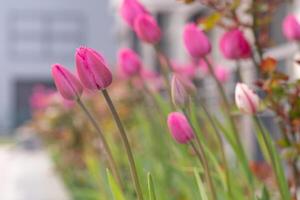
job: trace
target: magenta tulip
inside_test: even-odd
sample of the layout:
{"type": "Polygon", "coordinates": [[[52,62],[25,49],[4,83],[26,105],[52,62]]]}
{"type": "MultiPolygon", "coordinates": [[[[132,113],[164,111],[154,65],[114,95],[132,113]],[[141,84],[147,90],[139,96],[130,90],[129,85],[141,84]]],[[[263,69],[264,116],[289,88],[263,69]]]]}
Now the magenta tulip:
{"type": "Polygon", "coordinates": [[[139,16],[141,14],[147,14],[149,13],[141,3],[137,0],[123,0],[123,1],[120,8],[120,13],[124,21],[132,28],[134,27],[134,23],[138,15],[139,16]]]}
{"type": "Polygon", "coordinates": [[[76,62],[77,72],[80,79],[83,85],[87,88],[93,90],[97,90],[95,89],[101,90],[107,88],[112,82],[112,74],[107,65],[104,59],[99,53],[94,50],[90,48],[85,47],[81,47],[76,50],[76,62]]]}
{"type": "Polygon", "coordinates": [[[79,81],[74,75],[61,65],[59,64],[54,64],[52,67],[52,76],[53,78],[57,89],[62,96],[63,97],[68,100],[75,100],[79,98],[80,98],[81,95],[83,90],[82,86],[79,81]]]}
{"type": "Polygon", "coordinates": [[[143,41],[147,43],[154,44],[158,43],[160,41],[161,37],[161,32],[160,28],[157,23],[153,17],[147,14],[140,14],[136,19],[134,23],[134,29],[138,37],[143,41]]]}
{"type": "Polygon", "coordinates": [[[297,19],[294,15],[290,14],[285,17],[285,18],[282,25],[282,29],[283,33],[287,39],[292,41],[293,40],[300,40],[300,25],[297,19]]]}
{"type": "Polygon", "coordinates": [[[124,48],[120,50],[119,49],[118,58],[118,65],[123,75],[128,78],[134,76],[139,75],[142,67],[142,64],[140,59],[137,53],[136,53],[132,50],[128,48],[124,48]]]}
{"type": "Polygon", "coordinates": [[[196,26],[196,24],[192,23],[185,25],[183,37],[184,41],[184,44],[186,49],[190,55],[194,58],[201,58],[205,56],[211,52],[211,44],[208,38],[203,31],[196,26]]]}
{"type": "Polygon", "coordinates": [[[237,83],[235,90],[235,101],[238,108],[243,112],[247,114],[254,114],[258,111],[259,107],[259,99],[258,95],[251,90],[246,84],[241,83],[237,83]]]}
{"type": "Polygon", "coordinates": [[[243,34],[239,29],[235,28],[230,31],[226,32],[221,38],[220,43],[220,49],[224,57],[228,59],[234,59],[232,60],[250,58],[252,54],[250,45],[246,39],[243,34]]]}
{"type": "Polygon", "coordinates": [[[189,142],[195,137],[194,132],[185,115],[179,112],[173,112],[169,114],[168,117],[167,121],[170,132],[172,136],[178,143],[185,144],[189,142]]]}
{"type": "Polygon", "coordinates": [[[172,69],[176,74],[180,74],[180,75],[188,78],[191,79],[195,78],[196,74],[196,66],[193,64],[192,63],[182,64],[175,61],[171,61],[171,65],[172,69]]]}
{"type": "Polygon", "coordinates": [[[230,73],[228,69],[224,67],[220,66],[216,66],[218,67],[215,67],[214,72],[216,77],[220,83],[225,83],[229,80],[230,76],[230,73]]]}

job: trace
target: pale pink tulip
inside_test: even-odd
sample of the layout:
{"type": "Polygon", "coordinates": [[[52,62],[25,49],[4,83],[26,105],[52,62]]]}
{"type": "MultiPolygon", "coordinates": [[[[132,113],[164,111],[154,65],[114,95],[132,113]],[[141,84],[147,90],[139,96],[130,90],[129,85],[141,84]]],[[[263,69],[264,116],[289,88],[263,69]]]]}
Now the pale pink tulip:
{"type": "Polygon", "coordinates": [[[171,85],[171,92],[172,100],[175,105],[179,107],[183,107],[187,105],[189,100],[189,95],[185,87],[181,81],[176,74],[172,76],[171,85]]]}
{"type": "Polygon", "coordinates": [[[238,108],[243,112],[249,114],[254,114],[258,111],[259,107],[259,103],[260,101],[258,95],[251,90],[246,84],[241,83],[237,83],[235,90],[235,101],[238,108]]]}

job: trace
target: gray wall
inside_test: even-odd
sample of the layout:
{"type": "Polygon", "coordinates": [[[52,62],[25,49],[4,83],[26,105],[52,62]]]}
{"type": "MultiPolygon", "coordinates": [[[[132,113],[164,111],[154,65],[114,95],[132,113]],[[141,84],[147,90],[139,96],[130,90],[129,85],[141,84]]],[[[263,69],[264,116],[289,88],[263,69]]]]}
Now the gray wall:
{"type": "MultiPolygon", "coordinates": [[[[73,69],[74,63],[74,54],[75,48],[81,45],[86,45],[94,48],[100,51],[105,55],[109,62],[113,62],[115,56],[116,46],[113,29],[114,19],[114,14],[109,7],[109,1],[101,0],[90,0],[86,1],[78,0],[49,0],[45,1],[37,0],[30,0],[24,1],[14,0],[8,1],[0,0],[1,5],[0,10],[0,90],[0,134],[8,133],[14,125],[16,117],[24,113],[15,113],[17,100],[16,97],[16,87],[17,83],[22,86],[22,83],[39,81],[51,82],[50,65],[53,63],[61,63],[73,69]]],[[[21,101],[26,101],[22,95],[18,95],[21,101]]]]}

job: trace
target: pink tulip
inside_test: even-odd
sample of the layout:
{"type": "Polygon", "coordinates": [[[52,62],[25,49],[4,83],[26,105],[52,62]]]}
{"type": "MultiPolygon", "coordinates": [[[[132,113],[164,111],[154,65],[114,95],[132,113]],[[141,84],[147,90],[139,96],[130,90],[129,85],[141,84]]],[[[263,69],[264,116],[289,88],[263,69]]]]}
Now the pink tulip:
{"type": "Polygon", "coordinates": [[[94,50],[90,48],[85,47],[81,47],[76,50],[76,62],[77,72],[80,79],[83,85],[87,88],[93,90],[97,90],[95,89],[101,90],[107,88],[112,82],[112,74],[107,65],[104,59],[99,53],[94,50]]]}
{"type": "Polygon", "coordinates": [[[54,64],[52,67],[52,75],[56,86],[58,90],[63,97],[68,100],[74,100],[80,98],[81,95],[83,90],[82,86],[79,81],[74,75],[61,65],[59,64],[54,64]]]}
{"type": "Polygon", "coordinates": [[[235,28],[230,31],[226,32],[221,38],[220,43],[220,49],[224,57],[228,59],[235,59],[233,60],[239,59],[243,59],[250,58],[252,54],[250,45],[246,39],[241,31],[237,28],[235,28]]]}
{"type": "Polygon", "coordinates": [[[118,54],[118,65],[123,75],[128,78],[134,76],[139,75],[140,71],[141,71],[142,65],[141,61],[138,55],[132,50],[127,48],[124,48],[120,50],[118,54]]]}
{"type": "Polygon", "coordinates": [[[228,69],[226,68],[221,66],[217,66],[214,70],[214,72],[219,82],[224,83],[226,83],[229,79],[230,73],[228,69]]]}
{"type": "Polygon", "coordinates": [[[190,55],[194,58],[201,58],[205,56],[211,52],[211,44],[208,38],[203,31],[198,28],[195,23],[190,23],[185,26],[184,31],[183,37],[184,41],[185,47],[190,55]]]}
{"type": "Polygon", "coordinates": [[[172,136],[178,143],[185,144],[191,141],[194,137],[194,132],[187,119],[184,114],[183,114],[179,112],[173,112],[168,115],[167,123],[172,136]]]}
{"type": "Polygon", "coordinates": [[[137,0],[123,0],[123,1],[120,8],[120,13],[124,21],[132,28],[134,27],[134,23],[138,15],[139,16],[141,14],[147,14],[149,13],[141,3],[137,0]]]}
{"type": "Polygon", "coordinates": [[[143,41],[147,43],[154,44],[158,43],[160,41],[161,37],[161,32],[160,28],[157,23],[153,17],[147,14],[140,14],[136,19],[134,23],[134,29],[138,37],[143,41]]]}
{"type": "Polygon", "coordinates": [[[56,94],[56,91],[48,88],[43,85],[37,85],[33,87],[33,90],[29,100],[30,104],[32,110],[43,110],[47,108],[49,106],[51,98],[54,95],[52,94],[56,94]]]}
{"type": "Polygon", "coordinates": [[[192,64],[191,63],[187,64],[181,64],[177,62],[173,61],[171,63],[172,70],[177,74],[181,74],[179,75],[184,76],[190,79],[193,79],[196,75],[196,66],[195,66],[192,64]]]}
{"type": "Polygon", "coordinates": [[[300,40],[300,25],[297,19],[294,15],[290,14],[285,17],[285,18],[282,25],[282,29],[283,33],[288,40],[300,40]]]}
{"type": "Polygon", "coordinates": [[[251,90],[246,84],[241,83],[237,83],[235,90],[235,101],[238,108],[245,113],[250,114],[254,114],[258,111],[259,107],[259,99],[258,95],[251,90]]]}

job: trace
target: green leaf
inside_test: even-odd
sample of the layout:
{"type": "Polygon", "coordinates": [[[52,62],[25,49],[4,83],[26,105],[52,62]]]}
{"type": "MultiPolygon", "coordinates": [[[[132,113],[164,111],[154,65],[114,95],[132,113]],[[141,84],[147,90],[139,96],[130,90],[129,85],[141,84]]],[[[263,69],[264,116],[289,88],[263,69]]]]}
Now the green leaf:
{"type": "Polygon", "coordinates": [[[261,194],[261,196],[256,199],[259,200],[270,200],[270,196],[268,191],[266,187],[267,186],[263,186],[261,194]]]}
{"type": "Polygon", "coordinates": [[[207,196],[204,184],[200,177],[199,172],[196,167],[195,169],[194,167],[194,175],[196,179],[200,195],[201,198],[199,199],[204,200],[208,200],[208,196],[207,196]]]}
{"type": "Polygon", "coordinates": [[[267,131],[263,126],[257,116],[254,116],[254,122],[255,120],[257,126],[260,131],[257,133],[261,134],[264,140],[265,145],[268,151],[269,156],[276,176],[276,178],[280,192],[282,199],[286,200],[290,200],[291,198],[287,181],[280,158],[274,143],[270,135],[267,131]]]}
{"type": "Polygon", "coordinates": [[[113,197],[114,200],[125,200],[125,199],[124,195],[116,182],[110,172],[108,168],[106,171],[107,171],[107,175],[109,184],[113,197]]]}
{"type": "Polygon", "coordinates": [[[147,177],[148,179],[148,188],[149,196],[149,200],[155,200],[157,199],[155,193],[154,185],[152,177],[150,172],[149,172],[147,177]]]}
{"type": "Polygon", "coordinates": [[[208,16],[202,21],[200,27],[201,25],[202,29],[207,31],[213,29],[218,22],[219,22],[222,17],[221,13],[217,12],[216,12],[212,13],[212,14],[208,16]]]}

